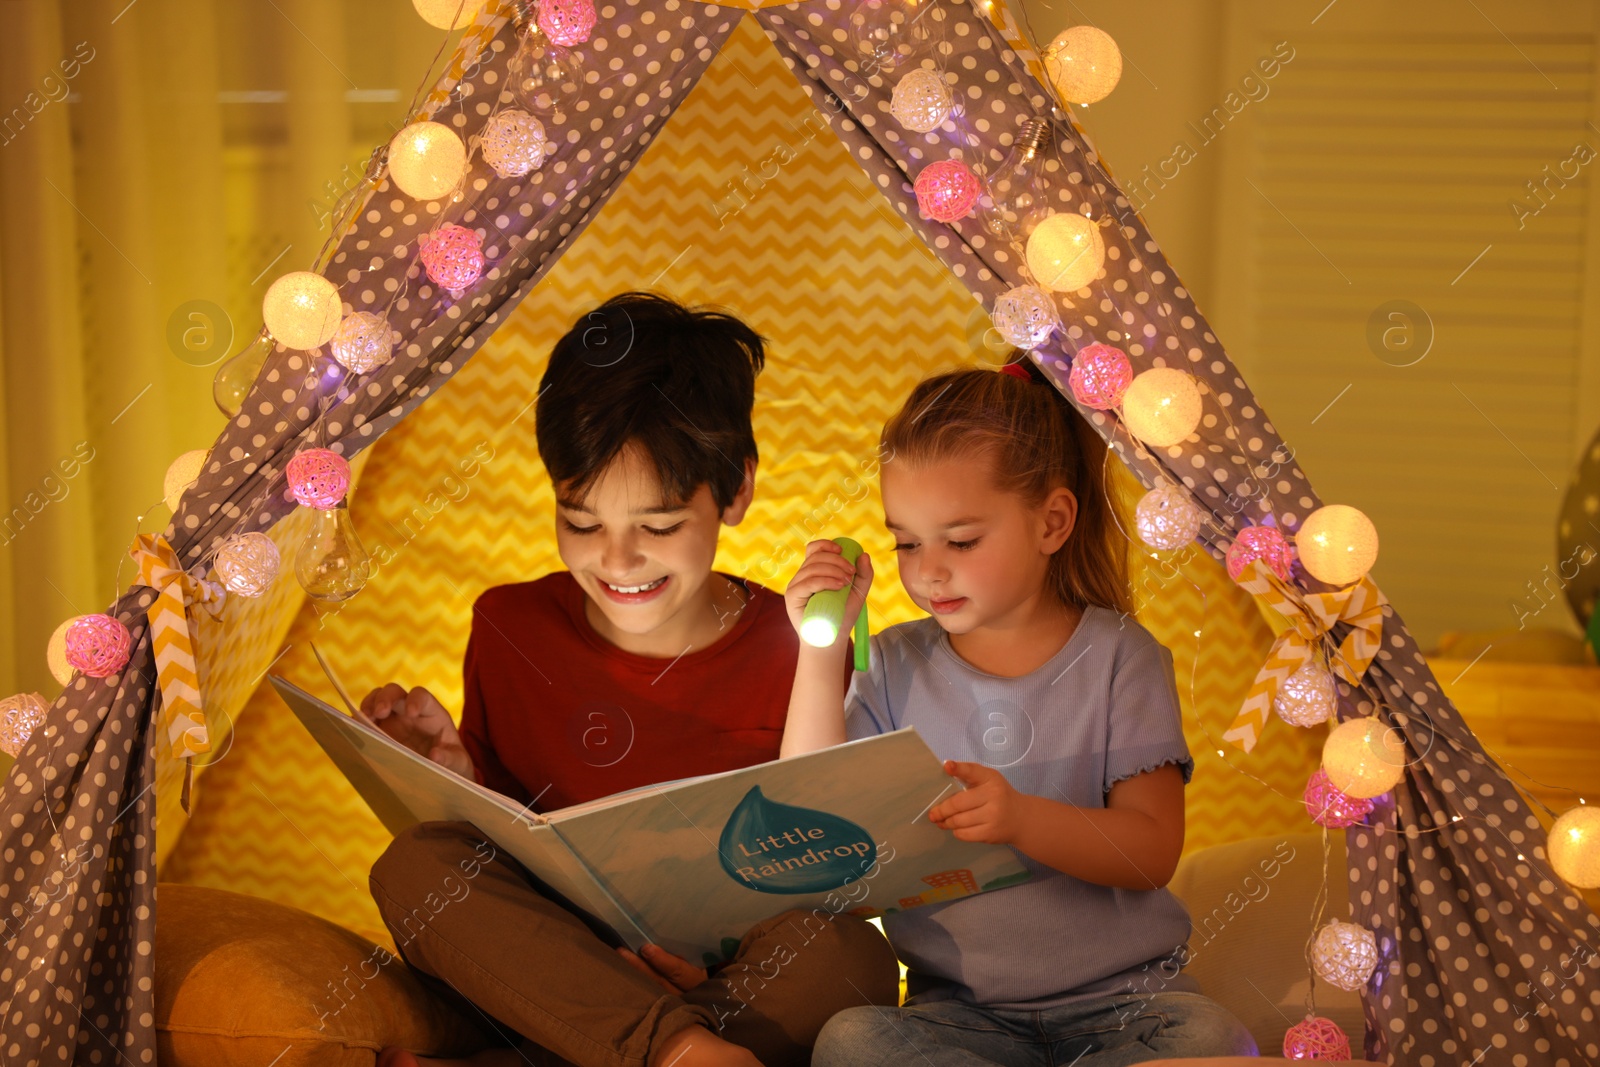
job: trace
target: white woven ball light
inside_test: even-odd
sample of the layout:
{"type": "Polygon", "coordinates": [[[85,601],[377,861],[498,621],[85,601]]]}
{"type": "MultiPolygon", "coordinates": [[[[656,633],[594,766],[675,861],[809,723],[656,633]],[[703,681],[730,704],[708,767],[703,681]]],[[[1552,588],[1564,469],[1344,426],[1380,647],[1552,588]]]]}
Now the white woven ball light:
{"type": "Polygon", "coordinates": [[[1136,506],[1135,525],[1142,540],[1151,547],[1166,551],[1175,551],[1194,541],[1203,523],[1203,514],[1184,489],[1174,485],[1162,485],[1146,493],[1136,506]]]}
{"type": "Polygon", "coordinates": [[[1370,930],[1355,924],[1335,920],[1322,927],[1315,937],[1310,953],[1313,968],[1318,977],[1336,987],[1349,992],[1359,991],[1365,986],[1379,962],[1379,954],[1374,935],[1370,930]]]}
{"type": "Polygon", "coordinates": [[[1032,349],[1043,343],[1060,322],[1054,302],[1048,293],[1035,286],[1026,285],[1012,288],[996,298],[991,317],[996,329],[1007,343],[1021,349],[1032,349]]]}
{"type": "Polygon", "coordinates": [[[540,167],[546,159],[546,129],[537,117],[521,109],[507,109],[497,113],[489,120],[480,136],[480,148],[484,161],[501,177],[520,177],[540,167]]]}
{"type": "Polygon", "coordinates": [[[339,364],[359,375],[387,364],[392,358],[394,332],[384,315],[360,310],[345,317],[329,344],[330,353],[339,364]]]}
{"type": "Polygon", "coordinates": [[[1326,721],[1333,715],[1337,705],[1337,684],[1330,672],[1314,661],[1308,661],[1283,681],[1274,700],[1273,709],[1284,722],[1297,727],[1310,727],[1326,721]]]}
{"type": "Polygon", "coordinates": [[[280,568],[280,556],[277,546],[267,534],[260,532],[250,532],[231,536],[219,550],[214,564],[219,579],[228,592],[245,597],[256,597],[265,592],[275,578],[280,568]]]}
{"type": "Polygon", "coordinates": [[[925,133],[935,130],[948,118],[953,107],[953,102],[943,75],[934,70],[919,68],[906,73],[897,83],[892,96],[890,110],[903,127],[914,132],[925,133]]]}
{"type": "Polygon", "coordinates": [[[39,693],[21,693],[0,701],[0,751],[11,757],[19,756],[33,732],[44,720],[48,706],[39,693]]]}

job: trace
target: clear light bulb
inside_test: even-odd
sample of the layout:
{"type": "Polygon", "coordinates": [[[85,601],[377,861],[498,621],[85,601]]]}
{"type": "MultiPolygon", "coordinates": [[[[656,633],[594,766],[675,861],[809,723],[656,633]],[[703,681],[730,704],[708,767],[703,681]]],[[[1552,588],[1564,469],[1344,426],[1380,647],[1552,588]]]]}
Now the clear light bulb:
{"type": "Polygon", "coordinates": [[[362,589],[372,574],[372,561],[357,534],[346,502],[333,508],[314,511],[313,525],[298,549],[295,562],[296,577],[308,595],[323,602],[336,603],[352,597],[362,589]]]}
{"type": "Polygon", "coordinates": [[[1020,245],[1025,242],[1034,227],[1051,213],[1049,189],[1044,179],[1046,161],[1051,144],[1051,128],[1044,119],[1031,119],[1024,123],[1011,153],[1004,164],[988,179],[985,200],[979,208],[980,217],[989,233],[1020,245]]]}
{"type": "Polygon", "coordinates": [[[214,376],[213,389],[214,402],[224,415],[231,419],[237,415],[275,345],[270,335],[263,329],[248,346],[222,364],[214,376]]]}
{"type": "Polygon", "coordinates": [[[857,38],[861,65],[867,73],[889,74],[902,65],[930,40],[930,29],[927,20],[921,17],[928,6],[912,0],[864,0],[850,19],[857,38]]]}
{"type": "Polygon", "coordinates": [[[517,51],[508,63],[508,70],[512,77],[512,89],[522,105],[530,111],[549,114],[560,110],[565,103],[576,97],[582,87],[583,68],[581,53],[574,49],[556,46],[535,26],[530,24],[521,33],[517,51]]]}

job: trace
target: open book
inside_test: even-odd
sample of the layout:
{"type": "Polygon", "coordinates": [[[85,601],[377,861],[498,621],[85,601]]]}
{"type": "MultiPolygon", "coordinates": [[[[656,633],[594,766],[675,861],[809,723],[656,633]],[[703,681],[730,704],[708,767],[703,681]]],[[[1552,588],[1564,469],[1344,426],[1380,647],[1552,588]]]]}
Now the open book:
{"type": "Polygon", "coordinates": [[[635,949],[652,942],[686,959],[707,965],[726,959],[753,924],[791,908],[815,909],[820,920],[841,913],[872,917],[1015,884],[1030,876],[1011,848],[962,842],[925,818],[934,804],[959,788],[913,728],[725,773],[651,786],[551,812],[538,813],[422,758],[360,718],[345,714],[275,675],[270,680],[303,724],[392,833],[425,821],[469,821],[569,904],[615,932],[617,942],[635,949]]]}

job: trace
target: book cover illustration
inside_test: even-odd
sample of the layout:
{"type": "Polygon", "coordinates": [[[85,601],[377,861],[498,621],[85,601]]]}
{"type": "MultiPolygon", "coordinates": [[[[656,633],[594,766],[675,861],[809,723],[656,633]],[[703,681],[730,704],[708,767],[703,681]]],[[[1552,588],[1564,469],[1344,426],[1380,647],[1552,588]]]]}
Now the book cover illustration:
{"type": "Polygon", "coordinates": [[[793,907],[873,917],[1026,881],[1028,872],[1010,848],[962,842],[926,818],[933,805],[959,789],[914,729],[908,729],[640,795],[625,804],[551,816],[552,824],[620,907],[634,915],[645,934],[671,952],[702,963],[723,957],[727,946],[758,921],[793,907]]]}

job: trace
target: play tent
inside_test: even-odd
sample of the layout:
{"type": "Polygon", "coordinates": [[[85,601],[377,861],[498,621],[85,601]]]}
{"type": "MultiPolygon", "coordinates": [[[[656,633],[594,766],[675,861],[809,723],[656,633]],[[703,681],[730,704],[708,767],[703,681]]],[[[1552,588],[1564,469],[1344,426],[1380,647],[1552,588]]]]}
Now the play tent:
{"type": "MultiPolygon", "coordinates": [[[[911,184],[928,163],[957,154],[975,166],[997,167],[1023,118],[1048,117],[1060,146],[1051,177],[1062,209],[1107,221],[1105,272],[1086,289],[1063,295],[1069,329],[1041,348],[1041,365],[1064,387],[1069,356],[1092,339],[1124,346],[1136,367],[1182,366],[1205,386],[1207,417],[1187,441],[1155,452],[1131,438],[1113,413],[1086,411],[1141,483],[1183,485],[1210,516],[1198,542],[1219,560],[1242,528],[1267,520],[1291,532],[1320,502],[1103,164],[1035,77],[1038,62],[1000,10],[954,2],[927,5],[937,64],[963,101],[961,120],[926,135],[907,135],[887,112],[898,72],[873,73],[856,63],[857,4],[814,2],[753,10],[669,3],[604,5],[588,51],[599,78],[552,130],[553,155],[526,178],[501,178],[476,165],[461,203],[411,201],[388,183],[378,158],[321,270],[353,310],[385,310],[401,338],[392,364],[331,386],[304,353],[277,349],[165,533],[179,565],[199,576],[224,539],[243,530],[269,530],[288,551],[313,517],[284,497],[286,460],[312,444],[354,456],[399,425],[367,464],[357,511],[413,577],[471,587],[485,549],[513,552],[524,575],[555,564],[547,548],[520,546],[516,529],[544,492],[526,462],[495,466],[497,456],[525,456],[537,359],[581,307],[644,277],[627,252],[644,249],[665,276],[696,255],[736,279],[749,250],[718,245],[723,226],[682,243],[697,149],[692,140],[663,156],[681,129],[677,112],[721,53],[723,104],[770,93],[785,135],[834,140],[858,172],[818,165],[815,187],[778,187],[787,159],[749,147],[750,177],[714,189],[714,222],[770,211],[790,237],[788,278],[751,276],[747,313],[762,332],[814,345],[845,362],[773,363],[761,423],[786,426],[784,440],[763,440],[763,490],[801,509],[742,534],[770,554],[744,556],[750,576],[779,585],[792,566],[774,555],[831,520],[833,533],[876,524],[836,467],[837,494],[806,454],[870,453],[866,442],[829,440],[830,426],[875,426],[927,365],[885,357],[904,346],[936,349],[983,333],[995,298],[1023,280],[1015,256],[971,220],[945,225],[921,217],[911,184]],[[481,230],[489,269],[461,296],[434,288],[415,266],[416,241],[442,218],[481,230]],[[593,220],[620,256],[554,270],[593,220]],[[490,494],[505,528],[484,530],[454,498],[490,494]],[[840,228],[864,235],[859,246],[807,238],[840,228]],[[496,429],[482,441],[450,432],[477,419],[496,429]],[[797,77],[812,106],[788,90],[779,60],[797,77]],[[615,192],[630,213],[601,214],[615,192]],[[461,521],[449,538],[415,535],[461,521]],[[835,250],[831,260],[805,261],[817,247],[835,250]],[[485,360],[493,371],[460,390],[485,360]],[[671,137],[645,157],[671,118],[671,137]]],[[[283,577],[260,600],[233,599],[213,618],[195,581],[154,567],[112,609],[134,635],[131,660],[107,679],[75,678],[17,761],[0,800],[8,954],[0,970],[8,1060],[153,1060],[150,1014],[155,871],[161,858],[193,881],[282,851],[225,812],[272,809],[293,836],[342,839],[318,790],[292,758],[305,744],[283,737],[282,790],[227,797],[230,711],[257,702],[259,676],[281,649],[318,637],[354,677],[394,676],[395,631],[356,597],[332,625],[283,577]],[[150,617],[159,591],[183,589],[196,628],[208,721],[202,731],[160,700],[150,617]],[[180,824],[181,755],[223,756],[204,778],[195,820],[182,834],[157,832],[180,824]]],[[[1347,834],[1354,919],[1376,933],[1382,961],[1367,990],[1367,1055],[1397,1062],[1446,1062],[1482,1047],[1540,1062],[1591,1057],[1593,978],[1577,968],[1570,1000],[1537,1012],[1529,981],[1595,946],[1597,921],[1547,868],[1538,821],[1446,702],[1398,616],[1385,607],[1377,655],[1359,688],[1343,686],[1342,716],[1378,713],[1406,736],[1411,764],[1389,802],[1347,834]]],[[[1200,722],[1193,690],[1226,654],[1258,665],[1271,636],[1262,618],[1209,558],[1187,558],[1177,571],[1145,569],[1141,617],[1178,655],[1180,688],[1190,685],[1191,745],[1229,725],[1200,722]]],[[[520,12],[490,3],[420,111],[470,137],[494,110],[520,12]]],[[[1267,775],[1292,804],[1313,758],[1302,733],[1276,726],[1255,751],[1291,757],[1267,775]]],[[[413,629],[464,633],[463,616],[428,612],[429,585],[417,583],[413,629]]],[[[330,864],[361,893],[363,840],[330,864]]],[[[727,135],[706,121],[699,132],[711,145],[727,135]]],[[[267,725],[245,711],[239,730],[267,725]]],[[[290,866],[264,879],[298,881],[290,866]]]]}

